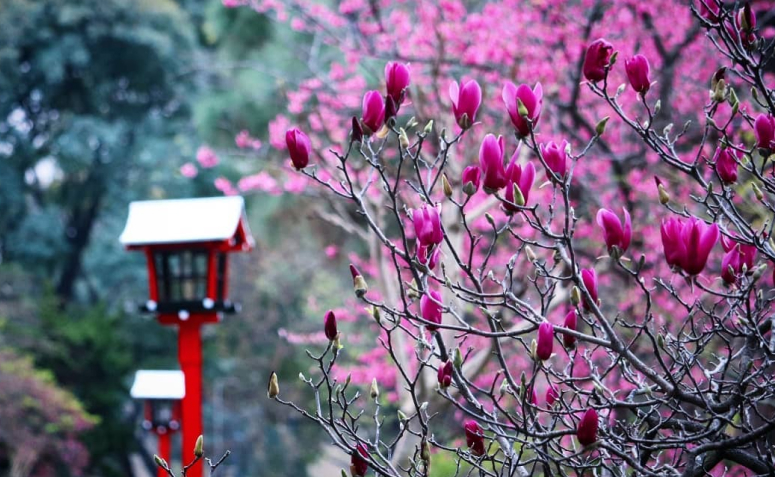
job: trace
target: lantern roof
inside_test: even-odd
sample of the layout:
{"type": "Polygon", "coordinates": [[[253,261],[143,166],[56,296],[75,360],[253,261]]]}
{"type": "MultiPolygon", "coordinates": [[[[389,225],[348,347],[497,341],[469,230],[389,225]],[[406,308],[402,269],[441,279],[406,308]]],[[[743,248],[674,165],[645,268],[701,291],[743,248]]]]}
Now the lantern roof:
{"type": "Polygon", "coordinates": [[[254,247],[254,242],[247,223],[243,198],[239,196],[225,196],[221,197],[162,200],[135,201],[130,203],[127,221],[119,240],[124,246],[131,247],[153,245],[157,244],[162,245],[197,242],[223,242],[237,237],[245,250],[254,247]]]}
{"type": "Polygon", "coordinates": [[[135,379],[130,391],[131,397],[137,399],[159,399],[167,400],[182,399],[185,395],[185,380],[184,373],[179,370],[138,370],[135,375],[135,379]]]}

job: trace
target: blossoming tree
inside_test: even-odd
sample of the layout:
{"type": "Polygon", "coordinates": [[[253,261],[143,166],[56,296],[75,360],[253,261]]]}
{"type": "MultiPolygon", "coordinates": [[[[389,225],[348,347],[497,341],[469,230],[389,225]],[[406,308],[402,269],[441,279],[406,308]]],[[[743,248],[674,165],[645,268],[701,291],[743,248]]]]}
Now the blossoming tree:
{"type": "MultiPolygon", "coordinates": [[[[775,148],[775,97],[767,68],[774,46],[756,12],[765,15],[769,2],[734,7],[709,0],[690,5],[671,1],[479,2],[341,2],[338,13],[316,3],[251,2],[256,11],[271,12],[343,51],[346,64],[326,57],[327,72],[306,80],[288,94],[297,127],[281,115],[270,129],[270,143],[286,150],[292,165],[286,189],[333,197],[350,207],[319,208],[323,218],[365,239],[371,257],[351,266],[355,296],[369,308],[379,349],[391,371],[371,380],[350,380],[338,360],[343,339],[335,313],[327,313],[321,327],[330,345],[307,351],[317,367],[312,376],[301,376],[318,404],[309,410],[283,399],[276,375],[270,378],[268,395],[320,425],[336,446],[351,455],[350,475],[428,476],[436,455],[451,454],[460,474],[501,475],[569,475],[589,472],[608,475],[761,475],[775,472],[771,440],[775,435],[771,278],[774,176],[768,160],[775,148]],[[367,79],[355,65],[368,57],[391,58],[384,69],[384,88],[366,91],[367,79]],[[398,420],[384,416],[385,390],[395,396],[398,420]]],[[[266,182],[246,181],[245,191],[266,182]]]]}

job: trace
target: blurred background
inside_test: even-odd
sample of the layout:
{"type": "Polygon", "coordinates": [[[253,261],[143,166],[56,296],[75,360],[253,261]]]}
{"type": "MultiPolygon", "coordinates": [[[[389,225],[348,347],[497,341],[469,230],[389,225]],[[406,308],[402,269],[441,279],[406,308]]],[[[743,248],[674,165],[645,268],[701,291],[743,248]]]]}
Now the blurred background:
{"type": "MultiPolygon", "coordinates": [[[[249,9],[226,9],[219,0],[1,0],[0,5],[0,476],[127,476],[143,467],[151,471],[153,447],[139,427],[142,408],[128,397],[136,369],[177,369],[176,330],[160,326],[151,315],[138,314],[136,305],[147,298],[147,274],[142,254],[124,252],[118,241],[131,200],[223,195],[213,184],[222,175],[235,178],[257,169],[255,161],[266,160],[265,138],[253,138],[249,148],[235,146],[235,134],[241,130],[264,131],[286,99],[278,91],[302,64],[277,45],[312,40],[249,9]],[[218,170],[202,167],[194,178],[182,165],[206,161],[217,153],[218,170]]],[[[304,475],[322,437],[298,417],[281,411],[264,397],[268,371],[276,369],[282,381],[296,380],[303,356],[278,334],[291,320],[317,332],[327,304],[307,302],[311,286],[318,296],[335,296],[334,290],[350,290],[346,259],[328,245],[346,246],[349,238],[307,216],[304,196],[260,194],[246,197],[249,220],[258,244],[252,253],[232,256],[232,297],[243,304],[243,312],[204,330],[205,375],[204,396],[208,454],[232,450],[219,475],[304,475]]],[[[309,396],[295,396],[289,385],[285,394],[302,402],[309,396]]]]}

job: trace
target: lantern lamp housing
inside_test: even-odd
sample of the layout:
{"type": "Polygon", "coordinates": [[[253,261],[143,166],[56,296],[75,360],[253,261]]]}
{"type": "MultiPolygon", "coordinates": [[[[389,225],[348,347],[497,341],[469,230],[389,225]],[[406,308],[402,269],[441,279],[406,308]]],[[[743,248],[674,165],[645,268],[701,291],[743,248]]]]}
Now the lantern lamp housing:
{"type": "Polygon", "coordinates": [[[228,254],[233,252],[248,251],[255,246],[246,218],[243,198],[238,196],[208,198],[140,201],[130,203],[127,222],[119,241],[128,249],[143,251],[146,256],[149,279],[149,299],[140,306],[141,310],[186,320],[193,315],[220,313],[233,313],[239,310],[239,306],[228,298],[228,254]]]}

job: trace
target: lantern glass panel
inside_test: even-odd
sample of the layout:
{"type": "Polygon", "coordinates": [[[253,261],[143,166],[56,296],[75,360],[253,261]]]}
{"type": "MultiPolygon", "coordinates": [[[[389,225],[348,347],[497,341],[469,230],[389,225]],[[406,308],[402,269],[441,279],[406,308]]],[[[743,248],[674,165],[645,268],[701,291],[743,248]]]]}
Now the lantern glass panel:
{"type": "Polygon", "coordinates": [[[189,250],[159,251],[155,252],[154,257],[156,267],[158,296],[161,303],[175,303],[199,301],[206,297],[208,270],[208,252],[205,248],[200,250],[189,250]]]}

